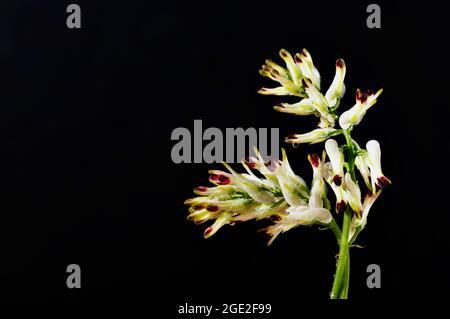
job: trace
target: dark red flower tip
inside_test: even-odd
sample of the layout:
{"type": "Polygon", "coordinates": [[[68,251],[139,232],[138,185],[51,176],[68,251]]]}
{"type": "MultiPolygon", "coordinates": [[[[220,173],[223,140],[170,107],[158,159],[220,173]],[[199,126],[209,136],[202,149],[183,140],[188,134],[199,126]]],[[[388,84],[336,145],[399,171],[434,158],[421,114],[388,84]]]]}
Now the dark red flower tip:
{"type": "Polygon", "coordinates": [[[281,103],[276,104],[276,106],[280,108],[285,108],[285,106],[281,103]]]}
{"type": "Polygon", "coordinates": [[[343,68],[344,64],[344,61],[342,59],[338,59],[336,62],[336,66],[340,68],[343,68]]]}
{"type": "Polygon", "coordinates": [[[390,184],[390,181],[384,176],[380,176],[382,177],[377,178],[377,184],[380,188],[384,188],[390,184]]]}
{"type": "Polygon", "coordinates": [[[310,162],[313,166],[317,168],[319,166],[319,162],[320,160],[318,155],[316,154],[311,154],[309,158],[310,160],[310,162]]]}
{"type": "Polygon", "coordinates": [[[270,221],[275,222],[280,221],[282,219],[281,216],[277,215],[271,215],[269,218],[270,221]]]}
{"type": "Polygon", "coordinates": [[[252,159],[248,157],[247,156],[244,160],[244,162],[249,168],[254,169],[256,167],[256,163],[252,161],[252,159]]]}
{"type": "Polygon", "coordinates": [[[230,178],[224,175],[214,174],[210,176],[210,179],[211,181],[216,183],[220,185],[226,185],[230,183],[231,182],[230,178]]]}
{"type": "Polygon", "coordinates": [[[359,90],[357,90],[356,97],[356,99],[362,103],[363,103],[367,100],[368,96],[367,93],[363,93],[359,90]]]}
{"type": "Polygon", "coordinates": [[[366,91],[367,95],[369,96],[374,95],[374,92],[373,91],[369,89],[369,90],[366,91]]]}
{"type": "Polygon", "coordinates": [[[267,168],[272,166],[272,164],[273,164],[271,160],[269,160],[269,161],[264,163],[264,164],[267,168]]]}
{"type": "Polygon", "coordinates": [[[299,56],[298,54],[294,56],[294,61],[297,63],[301,64],[303,62],[300,56],[300,54],[299,56]]]}
{"type": "Polygon", "coordinates": [[[264,91],[263,92],[268,90],[265,88],[260,88],[260,91],[264,91]]]}
{"type": "Polygon", "coordinates": [[[307,54],[305,50],[303,49],[300,53],[305,57],[307,57],[307,54]]]}
{"type": "Polygon", "coordinates": [[[283,57],[287,57],[287,52],[283,50],[281,52],[280,50],[280,55],[283,57]]]}
{"type": "Polygon", "coordinates": [[[219,210],[219,207],[216,205],[211,205],[207,207],[207,210],[210,212],[215,212],[219,210]]]}
{"type": "Polygon", "coordinates": [[[344,201],[342,201],[336,204],[336,211],[339,213],[343,213],[345,210],[347,205],[346,204],[344,201]]]}
{"type": "Polygon", "coordinates": [[[304,87],[309,87],[309,86],[306,80],[304,79],[302,79],[302,83],[304,87]]]}
{"type": "Polygon", "coordinates": [[[333,182],[336,186],[340,186],[342,182],[342,176],[339,175],[335,175],[332,180],[333,182]]]}
{"type": "Polygon", "coordinates": [[[202,186],[198,186],[200,187],[196,187],[194,190],[194,191],[199,192],[206,192],[208,189],[208,187],[202,186]]]}
{"type": "Polygon", "coordinates": [[[200,210],[204,208],[204,205],[199,204],[192,207],[192,208],[196,210],[200,210]]]}
{"type": "Polygon", "coordinates": [[[271,73],[275,75],[275,76],[279,76],[281,74],[277,71],[279,70],[273,69],[271,69],[271,73]]]}
{"type": "Polygon", "coordinates": [[[213,230],[213,228],[211,227],[207,227],[209,228],[205,229],[204,234],[205,237],[209,235],[213,230]]]}
{"type": "Polygon", "coordinates": [[[292,134],[288,135],[285,139],[287,140],[292,139],[296,139],[297,137],[297,135],[295,134],[292,134]]]}

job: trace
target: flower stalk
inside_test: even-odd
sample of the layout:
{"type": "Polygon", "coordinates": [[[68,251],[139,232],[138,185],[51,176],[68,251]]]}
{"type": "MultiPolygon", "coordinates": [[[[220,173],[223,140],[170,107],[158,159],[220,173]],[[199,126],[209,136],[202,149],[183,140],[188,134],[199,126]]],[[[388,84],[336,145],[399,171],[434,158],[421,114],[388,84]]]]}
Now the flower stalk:
{"type": "MultiPolygon", "coordinates": [[[[353,213],[351,207],[348,205],[346,210],[344,213],[342,232],[339,243],[340,248],[337,266],[331,293],[330,294],[330,299],[347,299],[348,295],[350,278],[350,256],[349,235],[351,222],[353,213]]],[[[349,130],[344,130],[344,135],[346,139],[347,152],[348,170],[353,180],[356,181],[354,166],[355,168],[355,148],[349,130]]]]}

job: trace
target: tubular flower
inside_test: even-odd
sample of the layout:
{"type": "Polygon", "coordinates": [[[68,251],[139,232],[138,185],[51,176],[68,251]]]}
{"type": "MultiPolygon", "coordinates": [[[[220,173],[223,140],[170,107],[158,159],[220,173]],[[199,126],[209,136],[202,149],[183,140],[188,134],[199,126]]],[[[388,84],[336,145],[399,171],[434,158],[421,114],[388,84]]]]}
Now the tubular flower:
{"type": "Polygon", "coordinates": [[[325,95],[327,102],[330,107],[338,107],[340,99],[342,98],[345,93],[345,87],[344,80],[346,72],[346,67],[345,63],[343,59],[338,59],[336,62],[336,71],[335,76],[331,85],[327,91],[325,95]]]}
{"type": "Polygon", "coordinates": [[[372,188],[373,193],[376,191],[375,186],[376,185],[381,188],[385,187],[389,184],[391,184],[391,180],[384,176],[381,169],[381,151],[379,143],[375,140],[370,140],[372,141],[367,142],[366,146],[367,152],[366,158],[366,162],[369,167],[371,176],[372,188]]]}
{"type": "Polygon", "coordinates": [[[322,162],[318,155],[313,154],[308,156],[308,160],[309,160],[312,166],[313,170],[313,177],[310,194],[308,205],[313,208],[323,208],[323,197],[325,197],[325,189],[322,172],[323,168],[322,162]]]}
{"type": "Polygon", "coordinates": [[[214,220],[213,224],[205,230],[204,237],[207,238],[213,235],[224,225],[233,225],[238,222],[247,221],[253,219],[259,220],[269,218],[279,219],[271,230],[265,229],[270,235],[274,229],[279,229],[283,232],[300,225],[311,225],[315,223],[323,225],[330,223],[326,213],[330,212],[323,208],[323,198],[325,194],[321,170],[322,162],[317,158],[310,157],[311,164],[313,162],[314,175],[311,192],[302,178],[294,173],[289,163],[285,150],[282,149],[282,160],[273,161],[269,164],[264,162],[259,152],[255,150],[256,158],[252,157],[241,163],[248,173],[237,173],[228,164],[224,163],[229,172],[217,170],[210,170],[210,181],[216,186],[212,187],[199,186],[193,191],[199,196],[184,201],[189,207],[188,219],[198,224],[214,220]],[[257,170],[263,177],[259,177],[252,171],[257,170]]]}
{"type": "Polygon", "coordinates": [[[331,214],[327,209],[323,208],[313,208],[305,205],[303,206],[294,206],[287,209],[288,214],[278,221],[273,225],[263,229],[271,237],[267,245],[271,245],[278,235],[287,231],[295,227],[302,226],[309,226],[317,224],[320,225],[329,225],[333,218],[331,214]]]}
{"type": "Polygon", "coordinates": [[[330,161],[333,171],[334,175],[332,179],[333,183],[340,187],[344,174],[343,166],[344,164],[344,156],[337,143],[334,139],[328,139],[325,143],[325,149],[330,161]]]}
{"type": "Polygon", "coordinates": [[[330,162],[326,162],[323,166],[322,171],[323,176],[326,182],[329,184],[333,191],[336,197],[336,204],[335,208],[337,213],[341,213],[346,209],[347,205],[347,203],[344,191],[344,190],[341,183],[341,185],[337,186],[335,182],[333,182],[334,174],[331,163],[330,162]]]}
{"type": "Polygon", "coordinates": [[[347,202],[350,206],[357,216],[361,216],[362,207],[361,200],[361,192],[357,182],[354,181],[349,173],[345,173],[345,197],[347,202]]]}
{"type": "Polygon", "coordinates": [[[341,133],[341,131],[333,128],[320,128],[304,134],[293,134],[286,137],[285,142],[292,144],[300,144],[304,143],[315,144],[324,141],[330,137],[341,133]]]}
{"type": "Polygon", "coordinates": [[[375,194],[370,193],[365,196],[364,201],[362,205],[362,213],[360,217],[354,215],[351,222],[350,226],[349,235],[349,242],[354,240],[358,233],[366,226],[367,222],[367,218],[370,210],[373,204],[381,193],[381,190],[377,191],[379,192],[373,193],[375,194]]]}
{"type": "Polygon", "coordinates": [[[317,87],[313,85],[311,81],[307,79],[303,79],[303,85],[308,96],[307,102],[313,105],[320,116],[321,121],[319,126],[323,128],[328,127],[334,127],[335,121],[333,115],[329,112],[328,103],[326,99],[323,95],[317,88],[317,87]]]}
{"type": "Polygon", "coordinates": [[[291,206],[286,210],[287,214],[282,216],[275,224],[264,229],[271,237],[269,245],[273,242],[278,235],[300,225],[312,225],[316,224],[321,225],[329,225],[333,218],[329,210],[324,208],[324,198],[328,201],[326,198],[322,173],[322,160],[315,154],[313,154],[308,156],[308,157],[313,169],[313,178],[308,205],[303,204],[291,206]]]}
{"type": "Polygon", "coordinates": [[[376,94],[369,90],[363,94],[358,88],[356,95],[356,104],[351,108],[342,114],[339,119],[339,123],[341,128],[346,130],[350,128],[351,126],[358,125],[369,108],[376,103],[378,97],[382,92],[381,88],[376,94]]]}
{"type": "Polygon", "coordinates": [[[295,57],[295,62],[298,66],[304,76],[310,80],[319,91],[320,89],[320,82],[321,80],[319,71],[314,66],[312,58],[308,51],[304,48],[301,52],[296,54],[295,57]]]}
{"type": "Polygon", "coordinates": [[[310,115],[315,114],[316,110],[316,109],[312,102],[308,99],[304,99],[299,102],[292,104],[285,103],[281,103],[275,106],[274,105],[274,109],[280,112],[293,114],[302,116],[305,115],[310,115]]]}
{"type": "Polygon", "coordinates": [[[363,178],[365,184],[369,190],[372,190],[372,188],[370,180],[370,172],[365,159],[367,154],[367,150],[362,150],[358,144],[355,140],[351,140],[355,146],[357,150],[357,155],[355,159],[355,165],[363,178]]]}
{"type": "Polygon", "coordinates": [[[309,195],[309,191],[306,184],[304,180],[293,172],[289,164],[286,153],[284,149],[282,149],[282,153],[283,159],[281,164],[279,168],[276,173],[281,190],[284,197],[288,204],[292,206],[298,206],[305,205],[308,199],[309,195]]]}

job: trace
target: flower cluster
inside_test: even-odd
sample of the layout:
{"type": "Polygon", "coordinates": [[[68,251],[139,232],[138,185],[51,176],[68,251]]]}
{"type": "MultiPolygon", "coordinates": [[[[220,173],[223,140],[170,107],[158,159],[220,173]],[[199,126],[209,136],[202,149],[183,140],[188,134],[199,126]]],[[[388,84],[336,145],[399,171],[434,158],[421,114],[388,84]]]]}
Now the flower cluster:
{"type": "Polygon", "coordinates": [[[240,221],[267,219],[275,222],[264,229],[271,237],[269,244],[280,234],[301,225],[322,225],[332,230],[339,243],[339,258],[330,298],[347,298],[348,292],[350,264],[349,259],[349,249],[367,222],[369,211],[381,192],[391,181],[382,173],[380,144],[375,140],[368,141],[364,150],[351,136],[351,132],[362,120],[367,111],[376,103],[382,89],[376,92],[356,90],[356,103],[351,107],[339,115],[338,111],[346,89],[344,82],[346,71],[346,65],[343,59],[338,59],[335,64],[336,68],[334,79],[324,95],[321,91],[321,78],[309,52],[305,49],[293,56],[283,48],[279,54],[284,61],[284,67],[268,59],[260,70],[260,74],[278,83],[277,87],[260,89],[259,93],[266,95],[291,95],[300,99],[294,104],[283,103],[273,106],[277,111],[301,116],[316,115],[319,119],[318,127],[307,133],[289,135],[285,142],[292,144],[325,142],[322,157],[312,153],[308,158],[313,170],[313,178],[309,188],[304,180],[293,172],[283,149],[283,159],[266,163],[256,150],[256,158],[250,158],[242,163],[246,173],[238,173],[225,163],[228,172],[215,170],[211,171],[210,181],[217,186],[211,187],[199,187],[194,190],[198,196],[185,202],[189,207],[189,219],[199,224],[209,221],[215,221],[205,230],[204,237],[210,237],[226,224],[233,225],[240,221]],[[363,196],[357,177],[358,171],[367,189],[367,194],[363,196]],[[343,216],[341,230],[333,217],[339,214],[343,216]],[[329,192],[335,195],[334,210],[330,207],[329,192]],[[345,143],[339,145],[335,138],[339,135],[344,135],[345,143]]]}
{"type": "Polygon", "coordinates": [[[328,155],[329,161],[325,163],[325,156],[320,157],[315,154],[308,156],[313,169],[314,178],[309,189],[303,179],[292,171],[284,149],[282,160],[266,163],[256,149],[257,158],[250,158],[242,163],[246,173],[240,174],[224,163],[229,172],[212,170],[210,180],[216,187],[197,187],[194,192],[200,196],[184,201],[190,206],[188,219],[198,224],[213,220],[213,224],[204,231],[205,238],[212,236],[223,226],[253,219],[259,220],[268,218],[276,221],[274,225],[265,228],[266,232],[272,236],[270,243],[281,233],[300,225],[330,224],[333,218],[330,212],[330,202],[326,195],[328,185],[336,195],[335,212],[342,213],[349,205],[355,214],[351,226],[352,235],[356,234],[365,226],[369,210],[379,193],[378,188],[383,188],[391,181],[382,174],[380,144],[374,140],[368,142],[364,150],[352,138],[351,145],[339,146],[336,140],[329,138],[350,130],[361,121],[367,110],[376,103],[376,99],[382,91],[362,93],[358,88],[356,95],[356,104],[338,117],[337,110],[345,91],[346,63],[341,59],[336,60],[336,75],[324,96],[320,91],[321,83],[320,75],[314,64],[309,52],[305,49],[293,56],[284,49],[279,53],[285,64],[285,68],[268,59],[259,73],[281,84],[274,88],[261,88],[258,93],[277,95],[293,95],[302,99],[294,104],[281,103],[274,107],[277,111],[299,115],[316,115],[320,118],[319,127],[308,133],[291,135],[285,140],[290,143],[315,143],[326,141],[324,154],[328,155]],[[362,201],[361,190],[345,159],[344,153],[349,147],[353,147],[355,156],[353,160],[370,191],[362,201]],[[337,119],[341,129],[334,128],[337,119]]]}
{"type": "Polygon", "coordinates": [[[323,207],[323,198],[325,198],[325,190],[320,171],[321,161],[315,154],[309,158],[314,170],[314,178],[310,190],[302,178],[294,173],[287,158],[286,152],[282,149],[283,159],[277,161],[265,162],[256,149],[257,158],[252,157],[241,163],[247,173],[238,173],[225,163],[228,172],[217,170],[210,171],[210,181],[217,186],[211,187],[199,186],[193,191],[200,196],[184,201],[190,206],[188,219],[200,224],[210,220],[215,220],[213,224],[204,231],[205,238],[210,237],[226,224],[233,225],[239,222],[255,219],[257,220],[264,219],[276,220],[276,224],[265,229],[272,237],[270,244],[278,234],[299,225],[310,225],[314,224],[327,225],[331,222],[332,217],[328,209],[323,207]]]}

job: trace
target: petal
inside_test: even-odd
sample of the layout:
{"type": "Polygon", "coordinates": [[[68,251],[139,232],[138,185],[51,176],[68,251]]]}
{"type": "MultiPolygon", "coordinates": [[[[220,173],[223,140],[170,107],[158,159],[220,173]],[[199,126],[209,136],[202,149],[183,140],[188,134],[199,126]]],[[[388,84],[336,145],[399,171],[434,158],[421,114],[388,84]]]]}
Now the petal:
{"type": "Polygon", "coordinates": [[[315,87],[320,90],[320,74],[318,70],[314,66],[312,58],[308,51],[304,48],[301,52],[296,54],[295,57],[295,61],[297,65],[298,65],[303,75],[304,76],[311,80],[315,87]]]}
{"type": "Polygon", "coordinates": [[[332,136],[336,135],[340,133],[339,130],[332,128],[320,128],[304,134],[294,134],[287,137],[285,141],[288,143],[295,144],[307,143],[312,144],[318,143],[323,141],[327,139],[332,136]]]}
{"type": "Polygon", "coordinates": [[[258,91],[259,94],[266,95],[274,95],[281,96],[288,95],[292,95],[292,93],[284,87],[282,86],[274,88],[262,88],[259,90],[258,91]]]}
{"type": "Polygon", "coordinates": [[[343,59],[338,59],[336,62],[336,71],[335,76],[331,85],[327,91],[325,95],[328,105],[332,107],[336,106],[337,102],[342,98],[345,93],[345,87],[344,80],[346,72],[346,67],[345,63],[343,59]]]}
{"type": "Polygon", "coordinates": [[[344,156],[337,143],[334,139],[328,139],[325,143],[325,149],[327,154],[330,159],[334,174],[340,176],[338,177],[342,178],[344,174],[343,168],[344,160],[344,156]]]}
{"type": "Polygon", "coordinates": [[[361,198],[361,192],[359,187],[357,183],[354,181],[349,173],[346,173],[345,176],[345,194],[347,202],[353,210],[357,215],[357,216],[361,216],[362,209],[361,198]]]}
{"type": "Polygon", "coordinates": [[[286,201],[292,206],[298,206],[307,204],[304,199],[306,199],[308,195],[307,190],[308,192],[305,182],[299,176],[295,175],[289,165],[285,152],[282,148],[283,154],[283,161],[279,170],[277,170],[277,176],[281,190],[286,201]],[[302,194],[303,198],[300,196],[302,194]]]}
{"type": "Polygon", "coordinates": [[[366,162],[369,167],[371,175],[372,185],[372,189],[375,193],[375,185],[383,188],[392,182],[384,175],[381,168],[381,150],[379,142],[375,140],[370,140],[372,141],[367,142],[366,147],[367,151],[366,162]]]}
{"type": "Polygon", "coordinates": [[[281,103],[275,106],[274,105],[274,109],[280,112],[289,113],[297,115],[310,115],[315,114],[316,110],[314,106],[309,99],[304,99],[296,104],[281,103]]]}
{"type": "Polygon", "coordinates": [[[376,98],[382,93],[382,88],[376,93],[369,92],[363,93],[358,89],[356,93],[356,103],[353,107],[341,114],[339,121],[340,127],[344,129],[349,129],[351,126],[359,124],[367,111],[372,105],[376,103],[376,98]]]}
{"type": "Polygon", "coordinates": [[[294,60],[291,55],[287,50],[283,49],[281,49],[279,53],[280,56],[285,62],[291,78],[296,85],[301,85],[301,83],[302,75],[299,67],[295,64],[294,60]]]}
{"type": "Polygon", "coordinates": [[[381,189],[377,193],[373,194],[366,195],[362,205],[362,214],[361,218],[358,218],[355,214],[353,217],[350,225],[349,236],[349,242],[355,238],[352,237],[354,237],[356,233],[361,231],[366,225],[369,212],[373,204],[381,193],[381,189]]]}
{"type": "Polygon", "coordinates": [[[230,217],[231,219],[231,214],[227,212],[222,212],[220,215],[212,225],[206,229],[204,233],[204,237],[205,239],[210,237],[216,233],[220,228],[229,223],[230,217]]]}
{"type": "Polygon", "coordinates": [[[310,225],[318,223],[323,224],[328,224],[332,221],[332,216],[330,212],[326,209],[322,208],[311,208],[307,206],[301,206],[297,207],[291,207],[286,211],[290,214],[286,218],[286,222],[290,223],[294,223],[300,225],[310,225]]]}

